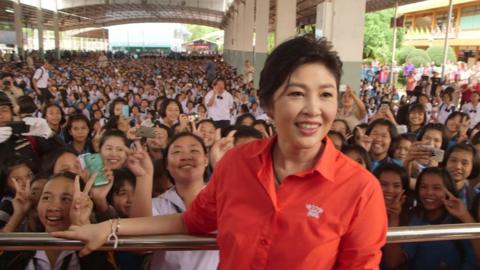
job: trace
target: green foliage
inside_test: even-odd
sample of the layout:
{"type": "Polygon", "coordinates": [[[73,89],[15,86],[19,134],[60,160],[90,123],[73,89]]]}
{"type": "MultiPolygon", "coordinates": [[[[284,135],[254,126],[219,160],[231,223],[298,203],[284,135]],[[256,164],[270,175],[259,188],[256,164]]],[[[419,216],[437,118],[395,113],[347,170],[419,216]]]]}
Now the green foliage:
{"type": "Polygon", "coordinates": [[[187,29],[191,34],[187,39],[187,41],[190,41],[198,39],[203,38],[203,36],[209,33],[214,32],[219,30],[218,28],[208,27],[209,26],[195,25],[187,25],[187,29]]]}
{"type": "MultiPolygon", "coordinates": [[[[377,12],[369,13],[365,16],[363,58],[372,58],[380,61],[384,63],[391,63],[393,41],[393,28],[390,28],[390,20],[394,14],[394,9],[388,9],[377,12]]],[[[397,28],[397,40],[396,47],[400,49],[404,34],[404,28],[397,28]]]]}
{"type": "Polygon", "coordinates": [[[427,65],[432,61],[431,59],[425,50],[419,49],[413,49],[415,50],[411,50],[406,59],[407,62],[411,62],[413,64],[418,67],[419,66],[423,64],[423,65],[427,65]]]}
{"type": "MultiPolygon", "coordinates": [[[[439,66],[443,64],[443,60],[444,56],[443,51],[443,46],[430,46],[426,51],[432,61],[434,61],[437,66],[439,66]]],[[[452,62],[456,62],[457,58],[454,51],[451,47],[448,47],[447,54],[447,60],[451,61],[452,62]]]]}
{"type": "Polygon", "coordinates": [[[402,65],[406,62],[407,57],[411,51],[415,50],[416,48],[413,46],[402,46],[397,52],[396,58],[397,64],[402,65]]]}

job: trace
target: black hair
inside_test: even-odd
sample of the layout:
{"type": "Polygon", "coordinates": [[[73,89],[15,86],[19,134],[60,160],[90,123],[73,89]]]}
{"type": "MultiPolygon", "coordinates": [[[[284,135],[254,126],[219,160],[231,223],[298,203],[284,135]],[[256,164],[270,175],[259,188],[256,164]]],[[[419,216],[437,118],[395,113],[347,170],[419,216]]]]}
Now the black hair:
{"type": "Polygon", "coordinates": [[[263,125],[268,135],[268,136],[272,136],[272,134],[270,134],[269,125],[266,121],[261,119],[257,119],[257,121],[256,119],[252,125],[253,128],[256,125],[263,125]]]}
{"type": "Polygon", "coordinates": [[[67,120],[66,129],[67,132],[66,133],[65,132],[67,141],[71,142],[73,139],[72,135],[70,133],[70,129],[72,128],[73,122],[78,121],[82,121],[86,123],[88,129],[87,142],[90,137],[90,136],[92,129],[91,121],[83,114],[75,114],[68,117],[70,118],[67,120]]]}
{"type": "Polygon", "coordinates": [[[163,100],[160,107],[159,114],[162,118],[165,118],[166,116],[166,111],[169,104],[172,103],[176,104],[178,106],[180,114],[184,114],[183,113],[182,105],[176,100],[174,99],[170,99],[168,98],[163,100]]]}
{"type": "Polygon", "coordinates": [[[415,187],[415,192],[417,199],[418,205],[420,208],[424,208],[423,207],[422,203],[419,197],[419,191],[422,180],[425,175],[430,174],[436,175],[442,178],[444,186],[445,186],[448,191],[456,197],[458,197],[457,193],[458,193],[455,183],[451,176],[445,168],[437,167],[429,167],[427,168],[426,168],[418,175],[415,187]]]}
{"type": "MultiPolygon", "coordinates": [[[[170,147],[172,146],[175,141],[184,137],[189,137],[193,138],[200,143],[201,147],[203,150],[205,155],[208,155],[208,151],[203,139],[200,137],[190,132],[180,132],[176,134],[175,134],[168,143],[165,149],[163,162],[164,160],[164,168],[167,168],[168,160],[168,155],[170,147]]],[[[175,181],[168,170],[166,170],[168,177],[173,184],[175,185],[175,181]]],[[[205,168],[204,176],[204,180],[206,180],[206,170],[205,168]]]]}
{"type": "Polygon", "coordinates": [[[336,137],[340,138],[341,142],[341,146],[343,146],[346,142],[346,140],[344,136],[339,132],[332,130],[330,130],[327,135],[329,138],[333,137],[337,136],[336,137]]]}
{"type": "Polygon", "coordinates": [[[38,109],[34,101],[31,97],[27,95],[24,95],[17,98],[17,103],[19,107],[19,114],[31,114],[35,113],[38,109]]]}
{"type": "Polygon", "coordinates": [[[117,129],[109,129],[111,130],[106,130],[104,134],[102,136],[100,140],[99,147],[100,150],[108,138],[113,137],[117,137],[121,138],[125,146],[128,146],[128,141],[126,136],[124,132],[117,129]]]}
{"type": "MultiPolygon", "coordinates": [[[[57,178],[65,178],[72,181],[72,183],[75,179],[77,175],[71,172],[67,171],[63,172],[62,172],[55,174],[54,174],[47,178],[47,182],[48,182],[57,178]]],[[[85,182],[84,182],[81,177],[79,182],[81,190],[83,190],[85,186],[85,182]]]]}
{"type": "Polygon", "coordinates": [[[449,141],[447,136],[445,127],[443,124],[439,123],[429,123],[420,130],[417,136],[417,141],[422,141],[423,139],[423,137],[428,130],[435,130],[441,132],[442,140],[442,144],[441,149],[443,149],[445,150],[448,144],[448,140],[449,141]]]}
{"type": "Polygon", "coordinates": [[[256,119],[253,115],[249,113],[244,113],[246,114],[243,114],[237,117],[235,124],[235,126],[239,126],[243,124],[241,124],[244,119],[249,118],[252,120],[252,124],[254,123],[256,119]]]}
{"type": "Polygon", "coordinates": [[[414,134],[410,133],[406,133],[404,134],[400,134],[396,139],[392,141],[392,146],[389,150],[389,156],[392,157],[393,157],[395,151],[400,144],[401,141],[404,140],[414,143],[416,140],[416,138],[414,134]]]}
{"type": "MultiPolygon", "coordinates": [[[[390,121],[386,119],[377,119],[369,123],[366,131],[366,135],[370,135],[370,134],[375,127],[379,125],[381,126],[385,126],[388,128],[389,132],[392,142],[398,137],[398,132],[396,126],[390,121]]],[[[391,143],[390,147],[392,145],[391,143]]]]}
{"type": "Polygon", "coordinates": [[[0,174],[0,179],[2,179],[0,182],[0,198],[5,196],[9,196],[13,197],[14,196],[14,192],[8,187],[8,177],[14,168],[21,165],[27,166],[32,172],[33,173],[35,173],[35,168],[33,163],[32,160],[27,157],[23,156],[18,156],[14,158],[9,160],[7,160],[3,165],[2,163],[0,174]]]}
{"type": "Polygon", "coordinates": [[[57,161],[62,155],[66,153],[70,153],[76,156],[77,156],[77,154],[75,150],[65,145],[65,146],[59,148],[53,149],[48,154],[43,157],[42,162],[42,172],[47,174],[48,175],[52,175],[54,170],[55,165],[57,161]]]}
{"type": "Polygon", "coordinates": [[[107,195],[107,202],[111,205],[113,202],[113,195],[117,194],[124,185],[125,181],[126,182],[130,183],[135,189],[136,183],[136,178],[134,174],[127,168],[119,168],[121,169],[113,170],[113,173],[114,179],[112,187],[107,195]]]}
{"type": "Polygon", "coordinates": [[[470,118],[469,114],[459,111],[452,111],[454,112],[450,113],[445,122],[445,126],[446,125],[448,121],[455,117],[460,116],[460,120],[463,121],[465,119],[470,120],[470,118]]]}
{"type": "Polygon", "coordinates": [[[61,117],[60,126],[64,124],[66,121],[65,113],[64,112],[62,108],[57,104],[53,103],[48,103],[50,104],[46,104],[42,112],[42,117],[46,119],[47,112],[50,107],[55,107],[60,111],[61,115],[61,117]]]}
{"type": "Polygon", "coordinates": [[[203,119],[196,123],[197,129],[199,128],[201,124],[208,123],[212,124],[216,129],[216,127],[215,122],[213,120],[209,119],[203,119]]]}
{"type": "Polygon", "coordinates": [[[373,173],[375,177],[379,180],[381,175],[385,172],[392,172],[400,176],[402,188],[406,191],[410,190],[409,189],[409,183],[410,179],[406,170],[406,169],[396,164],[392,163],[383,163],[378,168],[377,167],[373,173]]]}
{"type": "Polygon", "coordinates": [[[264,108],[268,108],[272,106],[274,93],[288,80],[293,72],[299,67],[304,64],[313,63],[319,63],[325,66],[330,73],[332,74],[336,81],[336,89],[339,86],[342,74],[342,68],[343,64],[335,51],[333,51],[331,43],[324,38],[317,39],[306,36],[301,36],[289,40],[277,46],[267,58],[263,69],[261,72],[259,86],[259,98],[260,102],[264,108]]]}
{"type": "Polygon", "coordinates": [[[245,138],[249,138],[262,139],[263,137],[261,132],[251,126],[245,126],[241,125],[234,128],[236,131],[234,135],[234,145],[236,145],[240,139],[245,138]]]}
{"type": "Polygon", "coordinates": [[[414,103],[416,104],[411,104],[413,105],[409,107],[408,114],[408,126],[410,130],[410,114],[414,111],[419,111],[423,113],[423,121],[421,124],[421,126],[424,126],[427,122],[427,116],[425,108],[422,104],[418,103],[414,103]]]}
{"type": "Polygon", "coordinates": [[[350,152],[355,152],[361,156],[366,165],[366,169],[370,171],[372,166],[371,161],[370,155],[368,153],[362,146],[355,144],[344,144],[341,149],[341,152],[345,154],[349,153],[350,152]]]}
{"type": "Polygon", "coordinates": [[[114,114],[114,109],[116,105],[116,104],[120,103],[124,105],[126,105],[128,104],[125,99],[124,99],[120,97],[116,97],[111,103],[109,107],[109,117],[112,118],[113,118],[114,114]]]}
{"type": "Polygon", "coordinates": [[[479,173],[480,167],[480,162],[479,157],[477,151],[475,147],[469,144],[464,143],[460,143],[454,145],[449,148],[448,149],[444,157],[444,159],[442,163],[442,167],[446,167],[448,161],[453,152],[458,151],[463,151],[470,152],[472,155],[472,168],[471,172],[469,176],[467,176],[467,179],[473,179],[477,177],[479,173]]]}
{"type": "Polygon", "coordinates": [[[346,132],[347,134],[351,133],[351,131],[347,121],[344,119],[340,119],[338,118],[334,120],[333,123],[338,122],[339,122],[343,123],[346,128],[346,132]]]}
{"type": "Polygon", "coordinates": [[[471,144],[474,145],[480,144],[480,132],[477,132],[471,139],[471,144]]]}

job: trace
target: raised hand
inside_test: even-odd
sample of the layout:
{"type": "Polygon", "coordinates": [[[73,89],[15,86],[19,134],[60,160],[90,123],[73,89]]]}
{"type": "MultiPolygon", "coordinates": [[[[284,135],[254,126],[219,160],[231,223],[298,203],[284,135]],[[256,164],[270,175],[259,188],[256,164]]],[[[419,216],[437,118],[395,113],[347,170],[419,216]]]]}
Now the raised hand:
{"type": "Polygon", "coordinates": [[[15,191],[15,196],[12,201],[12,202],[14,213],[23,216],[25,216],[32,206],[32,203],[30,199],[31,190],[30,189],[30,181],[26,181],[25,185],[20,184],[18,180],[16,178],[12,178],[15,187],[16,193],[15,191]]]}
{"type": "Polygon", "coordinates": [[[94,173],[89,179],[86,183],[83,191],[81,190],[80,185],[80,177],[81,176],[77,175],[74,182],[74,191],[72,203],[70,209],[70,219],[72,225],[82,225],[90,223],[90,215],[92,211],[93,207],[93,203],[88,194],[89,194],[95,180],[97,173],[94,173]]]}
{"type": "Polygon", "coordinates": [[[403,205],[404,204],[406,199],[406,194],[405,196],[404,191],[403,191],[399,193],[390,201],[386,201],[386,206],[389,225],[390,226],[398,226],[399,224],[399,217],[401,213],[403,205]]]}
{"type": "Polygon", "coordinates": [[[209,155],[210,164],[213,168],[217,162],[222,158],[227,151],[234,147],[234,135],[236,131],[234,130],[227,135],[227,137],[221,138],[217,140],[216,141],[211,148],[209,155]]]}
{"type": "MultiPolygon", "coordinates": [[[[108,180],[108,184],[99,186],[93,186],[90,191],[90,196],[94,203],[96,211],[101,212],[106,211],[108,208],[107,196],[113,185],[114,175],[113,177],[113,172],[110,168],[106,167],[104,169],[104,175],[107,180],[108,180]]],[[[87,175],[84,179],[90,179],[90,175],[86,174],[87,175]]]]}
{"type": "Polygon", "coordinates": [[[364,130],[360,128],[357,132],[358,132],[360,138],[359,139],[357,142],[357,144],[363,147],[367,152],[370,151],[371,146],[372,142],[372,138],[371,138],[367,135],[366,135],[364,130]]]}
{"type": "Polygon", "coordinates": [[[132,172],[136,177],[153,176],[153,170],[154,172],[153,164],[149,155],[143,148],[138,141],[135,141],[135,150],[126,149],[128,155],[127,160],[127,166],[132,172]]]}
{"type": "Polygon", "coordinates": [[[475,222],[473,218],[470,214],[468,210],[463,201],[451,194],[445,187],[444,190],[446,194],[445,198],[443,200],[444,205],[447,211],[453,216],[465,223],[468,223],[475,222]]]}

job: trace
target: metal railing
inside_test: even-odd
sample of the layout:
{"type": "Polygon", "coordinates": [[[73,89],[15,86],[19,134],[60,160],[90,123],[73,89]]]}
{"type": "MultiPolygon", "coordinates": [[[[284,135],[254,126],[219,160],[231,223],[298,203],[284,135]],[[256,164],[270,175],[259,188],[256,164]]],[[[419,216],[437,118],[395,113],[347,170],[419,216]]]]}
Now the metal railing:
{"type": "MultiPolygon", "coordinates": [[[[387,234],[387,239],[388,243],[420,242],[429,241],[454,240],[480,238],[480,223],[473,223],[469,224],[457,224],[422,226],[416,226],[398,227],[390,228],[387,234]]],[[[218,249],[214,235],[201,236],[179,235],[157,235],[155,236],[129,237],[123,237],[119,239],[119,246],[117,250],[213,250],[218,249]]],[[[53,237],[46,233],[6,233],[0,235],[0,250],[78,250],[85,245],[81,241],[61,239],[53,237]]],[[[112,242],[107,242],[100,250],[112,250],[112,242]]]]}

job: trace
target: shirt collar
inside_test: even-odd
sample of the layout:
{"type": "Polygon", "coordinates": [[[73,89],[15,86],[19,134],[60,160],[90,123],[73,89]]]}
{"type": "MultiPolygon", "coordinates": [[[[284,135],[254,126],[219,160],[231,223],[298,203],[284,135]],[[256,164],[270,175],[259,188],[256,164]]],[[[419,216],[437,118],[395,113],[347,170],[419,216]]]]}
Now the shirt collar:
{"type": "MultiPolygon", "coordinates": [[[[339,154],[338,150],[335,147],[329,138],[326,136],[322,141],[323,145],[321,151],[322,151],[321,155],[315,164],[313,168],[300,172],[295,175],[302,177],[309,174],[314,173],[318,173],[331,182],[335,182],[335,163],[339,154]]],[[[261,145],[253,151],[246,157],[253,158],[260,156],[264,161],[268,156],[271,161],[271,151],[272,147],[277,141],[277,136],[272,136],[274,137],[269,138],[267,142],[261,145]]]]}

